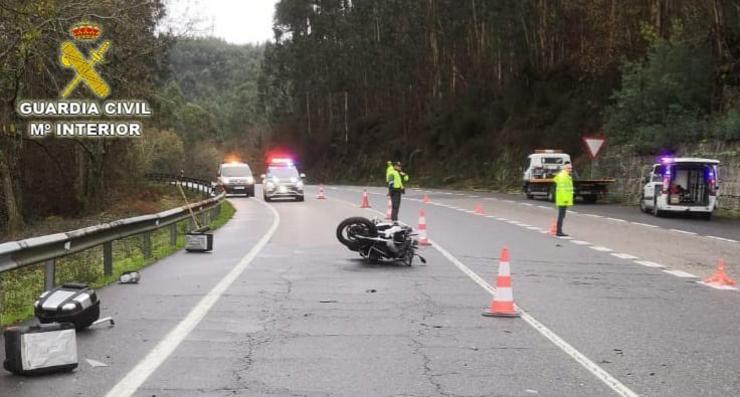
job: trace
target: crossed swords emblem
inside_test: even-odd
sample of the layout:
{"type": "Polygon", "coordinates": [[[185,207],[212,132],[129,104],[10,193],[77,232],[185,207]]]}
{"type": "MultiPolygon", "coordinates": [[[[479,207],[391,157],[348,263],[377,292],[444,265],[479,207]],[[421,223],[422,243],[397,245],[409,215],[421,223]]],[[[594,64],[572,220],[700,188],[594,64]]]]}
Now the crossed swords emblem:
{"type": "Polygon", "coordinates": [[[68,83],[61,93],[63,99],[68,97],[77,87],[80,83],[84,83],[95,95],[101,98],[107,97],[110,93],[110,87],[95,69],[95,65],[104,61],[104,56],[110,46],[110,41],[104,41],[95,49],[91,51],[87,59],[78,48],[70,41],[64,41],[61,46],[61,51],[60,60],[63,67],[73,69],[76,73],[74,78],[68,83]]]}

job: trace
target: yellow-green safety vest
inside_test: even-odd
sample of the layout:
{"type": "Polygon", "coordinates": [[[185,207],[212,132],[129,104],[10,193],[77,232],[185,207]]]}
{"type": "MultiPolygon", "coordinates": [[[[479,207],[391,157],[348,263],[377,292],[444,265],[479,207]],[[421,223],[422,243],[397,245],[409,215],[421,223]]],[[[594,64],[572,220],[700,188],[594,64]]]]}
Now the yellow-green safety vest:
{"type": "Polygon", "coordinates": [[[555,198],[556,206],[560,207],[565,206],[573,206],[573,200],[574,194],[573,183],[571,175],[565,170],[561,170],[554,178],[554,182],[556,183],[556,196],[555,198]]]}
{"type": "Polygon", "coordinates": [[[393,169],[393,170],[389,172],[387,178],[387,183],[390,185],[392,181],[392,188],[396,189],[400,189],[404,188],[404,182],[407,182],[409,178],[406,174],[401,175],[401,173],[397,170],[393,169]]]}

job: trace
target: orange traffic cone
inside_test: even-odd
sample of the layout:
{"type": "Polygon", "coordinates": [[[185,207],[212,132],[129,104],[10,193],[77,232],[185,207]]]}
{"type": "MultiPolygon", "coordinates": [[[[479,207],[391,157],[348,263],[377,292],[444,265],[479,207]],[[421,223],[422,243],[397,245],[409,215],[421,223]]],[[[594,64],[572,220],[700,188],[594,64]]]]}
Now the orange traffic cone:
{"type": "Polygon", "coordinates": [[[480,203],[477,203],[475,209],[474,208],[474,213],[478,215],[485,215],[485,212],[480,203]]]}
{"type": "Polygon", "coordinates": [[[371,208],[369,201],[368,194],[366,189],[363,190],[362,201],[360,207],[361,208],[371,208]]]}
{"type": "Polygon", "coordinates": [[[424,246],[431,245],[427,236],[426,221],[425,211],[422,207],[419,212],[419,216],[418,227],[419,235],[418,244],[424,246]]]}
{"type": "Polygon", "coordinates": [[[392,216],[392,202],[390,198],[388,200],[388,205],[386,215],[386,220],[391,220],[392,216]]]}
{"type": "Polygon", "coordinates": [[[715,272],[711,277],[704,279],[704,283],[722,286],[736,286],[736,281],[732,279],[726,274],[725,269],[725,263],[723,259],[719,259],[717,268],[715,272]]]}
{"type": "Polygon", "coordinates": [[[551,236],[555,236],[557,233],[557,221],[554,219],[553,219],[550,227],[548,233],[551,236]]]}
{"type": "Polygon", "coordinates": [[[324,188],[324,187],[322,183],[319,187],[317,198],[318,199],[326,199],[324,188]]]}
{"type": "Polygon", "coordinates": [[[429,196],[426,194],[425,193],[422,200],[423,204],[424,202],[425,204],[430,202],[429,196]]]}
{"type": "Polygon", "coordinates": [[[513,300],[513,294],[510,273],[509,253],[508,248],[505,247],[501,250],[498,276],[496,282],[496,290],[488,311],[482,313],[483,316],[490,317],[519,317],[520,313],[515,308],[513,300]]]}

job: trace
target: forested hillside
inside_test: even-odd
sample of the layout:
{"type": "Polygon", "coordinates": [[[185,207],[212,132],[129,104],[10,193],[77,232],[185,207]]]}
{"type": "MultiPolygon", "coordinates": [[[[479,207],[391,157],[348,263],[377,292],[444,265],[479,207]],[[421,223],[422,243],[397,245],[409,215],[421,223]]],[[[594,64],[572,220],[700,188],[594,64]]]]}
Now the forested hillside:
{"type": "Polygon", "coordinates": [[[707,138],[740,139],[740,120],[737,102],[740,48],[740,6],[732,0],[600,0],[578,1],[517,0],[428,0],[420,1],[281,0],[277,6],[275,17],[275,43],[266,47],[261,94],[272,122],[275,141],[311,149],[302,153],[306,164],[327,178],[362,181],[381,176],[382,161],[393,158],[404,160],[418,177],[432,181],[466,179],[484,187],[514,183],[523,153],[537,147],[556,147],[580,155],[580,136],[605,132],[613,144],[636,143],[639,151],[663,151],[681,142],[707,138]]]}

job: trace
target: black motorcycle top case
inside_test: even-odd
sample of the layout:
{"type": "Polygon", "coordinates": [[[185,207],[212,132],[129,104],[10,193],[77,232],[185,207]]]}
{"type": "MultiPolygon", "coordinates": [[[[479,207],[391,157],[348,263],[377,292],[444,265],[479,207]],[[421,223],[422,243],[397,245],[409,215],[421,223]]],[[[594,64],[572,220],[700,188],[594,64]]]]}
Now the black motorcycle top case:
{"type": "Polygon", "coordinates": [[[43,293],[35,304],[35,314],[41,323],[62,322],[72,322],[78,330],[89,326],[99,318],[100,314],[100,303],[94,290],[90,289],[86,284],[74,283],[68,283],[49,291],[43,293]]]}
{"type": "Polygon", "coordinates": [[[15,374],[29,376],[74,370],[78,365],[75,326],[71,323],[54,323],[31,326],[7,327],[3,334],[5,342],[5,352],[6,358],[3,363],[3,367],[8,371],[15,374]]]}

